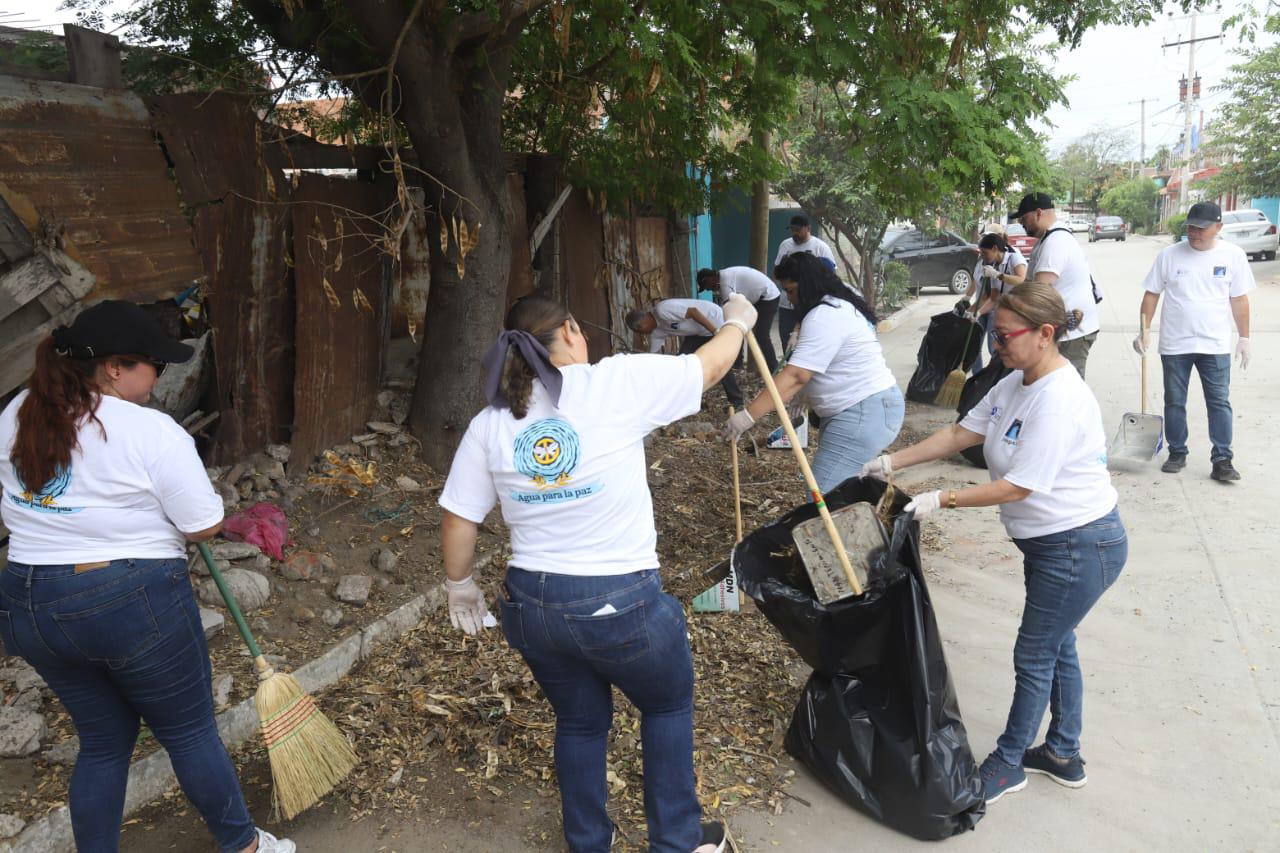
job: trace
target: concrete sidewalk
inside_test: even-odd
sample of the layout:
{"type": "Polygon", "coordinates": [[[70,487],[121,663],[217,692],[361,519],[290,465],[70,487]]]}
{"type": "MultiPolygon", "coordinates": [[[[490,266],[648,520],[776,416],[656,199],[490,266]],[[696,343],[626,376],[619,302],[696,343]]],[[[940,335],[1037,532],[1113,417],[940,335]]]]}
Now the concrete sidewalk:
{"type": "MultiPolygon", "coordinates": [[[[1042,777],[992,806],[975,831],[945,842],[948,850],[1148,851],[1280,850],[1280,641],[1280,582],[1270,554],[1280,542],[1272,517],[1280,499],[1280,486],[1268,474],[1267,422],[1280,408],[1280,360],[1276,356],[1280,287],[1259,274],[1260,286],[1253,298],[1254,365],[1233,381],[1236,458],[1244,481],[1226,486],[1210,480],[1203,400],[1194,389],[1189,407],[1191,463],[1180,476],[1163,475],[1155,463],[1114,476],[1132,546],[1126,571],[1080,627],[1079,647],[1086,680],[1084,748],[1090,779],[1085,789],[1067,790],[1042,777]]],[[[1023,601],[1022,559],[1005,534],[993,508],[940,514],[944,549],[925,553],[926,568],[975,758],[982,761],[1003,728],[1013,690],[1012,650],[1023,601]]],[[[1161,244],[1140,240],[1087,246],[1093,273],[1107,295],[1102,307],[1103,332],[1089,360],[1089,381],[1099,399],[1109,435],[1125,410],[1137,409],[1139,360],[1129,347],[1136,330],[1140,282],[1161,244]]],[[[734,831],[754,850],[912,850],[933,847],[890,830],[843,804],[798,765],[798,781],[791,790],[812,806],[791,801],[783,815],[736,814],[734,831]]],[[[891,367],[905,388],[928,315],[949,309],[954,299],[930,296],[934,309],[882,336],[891,367]]],[[[985,481],[987,473],[963,464],[943,462],[910,471],[910,483],[944,477],[948,484],[985,481]]],[[[921,433],[953,420],[952,412],[918,406],[907,423],[921,433]]],[[[1150,360],[1151,411],[1161,412],[1159,359],[1150,360]]]]}

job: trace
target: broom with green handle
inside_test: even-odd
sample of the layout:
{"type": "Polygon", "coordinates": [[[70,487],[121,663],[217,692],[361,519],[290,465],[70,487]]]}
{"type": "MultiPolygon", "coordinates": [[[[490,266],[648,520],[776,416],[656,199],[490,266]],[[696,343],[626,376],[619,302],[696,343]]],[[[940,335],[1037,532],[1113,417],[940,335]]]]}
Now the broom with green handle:
{"type": "Polygon", "coordinates": [[[254,700],[269,758],[273,781],[273,808],[287,820],[316,803],[352,770],[358,759],[348,740],[321,712],[292,675],[276,672],[264,656],[223,578],[207,545],[203,542],[196,544],[253,658],[260,682],[254,700]]]}

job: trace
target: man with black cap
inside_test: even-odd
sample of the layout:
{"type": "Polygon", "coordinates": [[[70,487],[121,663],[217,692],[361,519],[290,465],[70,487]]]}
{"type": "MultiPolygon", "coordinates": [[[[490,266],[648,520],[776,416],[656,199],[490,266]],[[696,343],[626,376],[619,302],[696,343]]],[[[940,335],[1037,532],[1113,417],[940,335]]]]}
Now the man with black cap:
{"type": "MultiPolygon", "coordinates": [[[[1248,294],[1256,285],[1245,253],[1238,245],[1216,239],[1223,225],[1219,205],[1204,201],[1193,205],[1187,215],[1187,240],[1161,250],[1143,283],[1145,291],[1140,311],[1148,329],[1162,294],[1166,297],[1162,308],[1159,346],[1164,380],[1164,420],[1169,452],[1161,471],[1174,474],[1184,469],[1188,455],[1186,405],[1191,369],[1199,374],[1207,408],[1213,480],[1227,482],[1241,479],[1232,462],[1232,410],[1228,397],[1230,380],[1232,323],[1239,334],[1234,350],[1241,371],[1248,367],[1250,355],[1248,294]]],[[[1147,344],[1140,332],[1132,344],[1141,355],[1147,344]]]]}
{"type": "Polygon", "coordinates": [[[1029,193],[1022,199],[1015,215],[1029,235],[1040,238],[1028,261],[1027,280],[1051,284],[1062,297],[1067,311],[1080,310],[1084,318],[1076,329],[1068,331],[1059,343],[1059,351],[1084,377],[1088,354],[1097,337],[1100,326],[1097,307],[1097,299],[1084,251],[1068,228],[1057,226],[1053,199],[1045,193],[1029,193]]]}
{"type": "MultiPolygon", "coordinates": [[[[774,262],[775,267],[791,254],[802,252],[808,252],[822,261],[832,270],[836,269],[835,254],[826,242],[811,234],[809,218],[801,213],[792,216],[789,227],[791,237],[785,239],[780,243],[774,262]]],[[[795,310],[784,292],[780,297],[778,316],[779,335],[784,351],[788,345],[790,336],[798,321],[795,310]]]]}

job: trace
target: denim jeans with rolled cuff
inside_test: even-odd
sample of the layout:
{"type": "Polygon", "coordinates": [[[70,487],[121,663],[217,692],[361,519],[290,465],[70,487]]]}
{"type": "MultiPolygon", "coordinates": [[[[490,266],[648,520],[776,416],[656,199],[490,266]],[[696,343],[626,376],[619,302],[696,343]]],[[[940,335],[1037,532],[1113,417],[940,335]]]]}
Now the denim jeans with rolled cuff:
{"type": "Polygon", "coordinates": [[[611,576],[577,576],[509,569],[499,603],[503,631],[510,645],[522,654],[556,714],[555,763],[561,794],[565,837],[571,853],[607,853],[613,827],[607,811],[606,753],[613,712],[612,687],[620,689],[641,713],[644,800],[649,836],[649,850],[658,853],[690,853],[701,842],[701,808],[697,798],[693,759],[693,668],[683,608],[672,596],[664,592],[656,569],[611,576]]]}
{"type": "Polygon", "coordinates": [[[96,565],[34,565],[9,562],[0,573],[0,638],[9,654],[22,657],[35,668],[66,707],[78,732],[80,747],[70,785],[71,824],[79,853],[118,853],[128,774],[142,720],[168,753],[182,789],[201,814],[222,851],[240,851],[257,838],[233,766],[216,728],[211,687],[211,663],[185,559],[124,559],[96,565]]]}

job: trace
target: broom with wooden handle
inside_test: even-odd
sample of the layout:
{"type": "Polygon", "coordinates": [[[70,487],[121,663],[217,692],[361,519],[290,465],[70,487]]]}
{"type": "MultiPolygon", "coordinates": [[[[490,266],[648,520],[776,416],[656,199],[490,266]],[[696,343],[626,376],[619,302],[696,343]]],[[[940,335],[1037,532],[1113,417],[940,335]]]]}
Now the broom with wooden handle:
{"type": "Polygon", "coordinates": [[[293,676],[275,671],[265,658],[224,580],[207,545],[199,542],[198,548],[252,656],[260,681],[254,700],[269,758],[273,781],[273,808],[288,820],[316,803],[352,770],[358,759],[348,740],[321,712],[293,676]]]}

